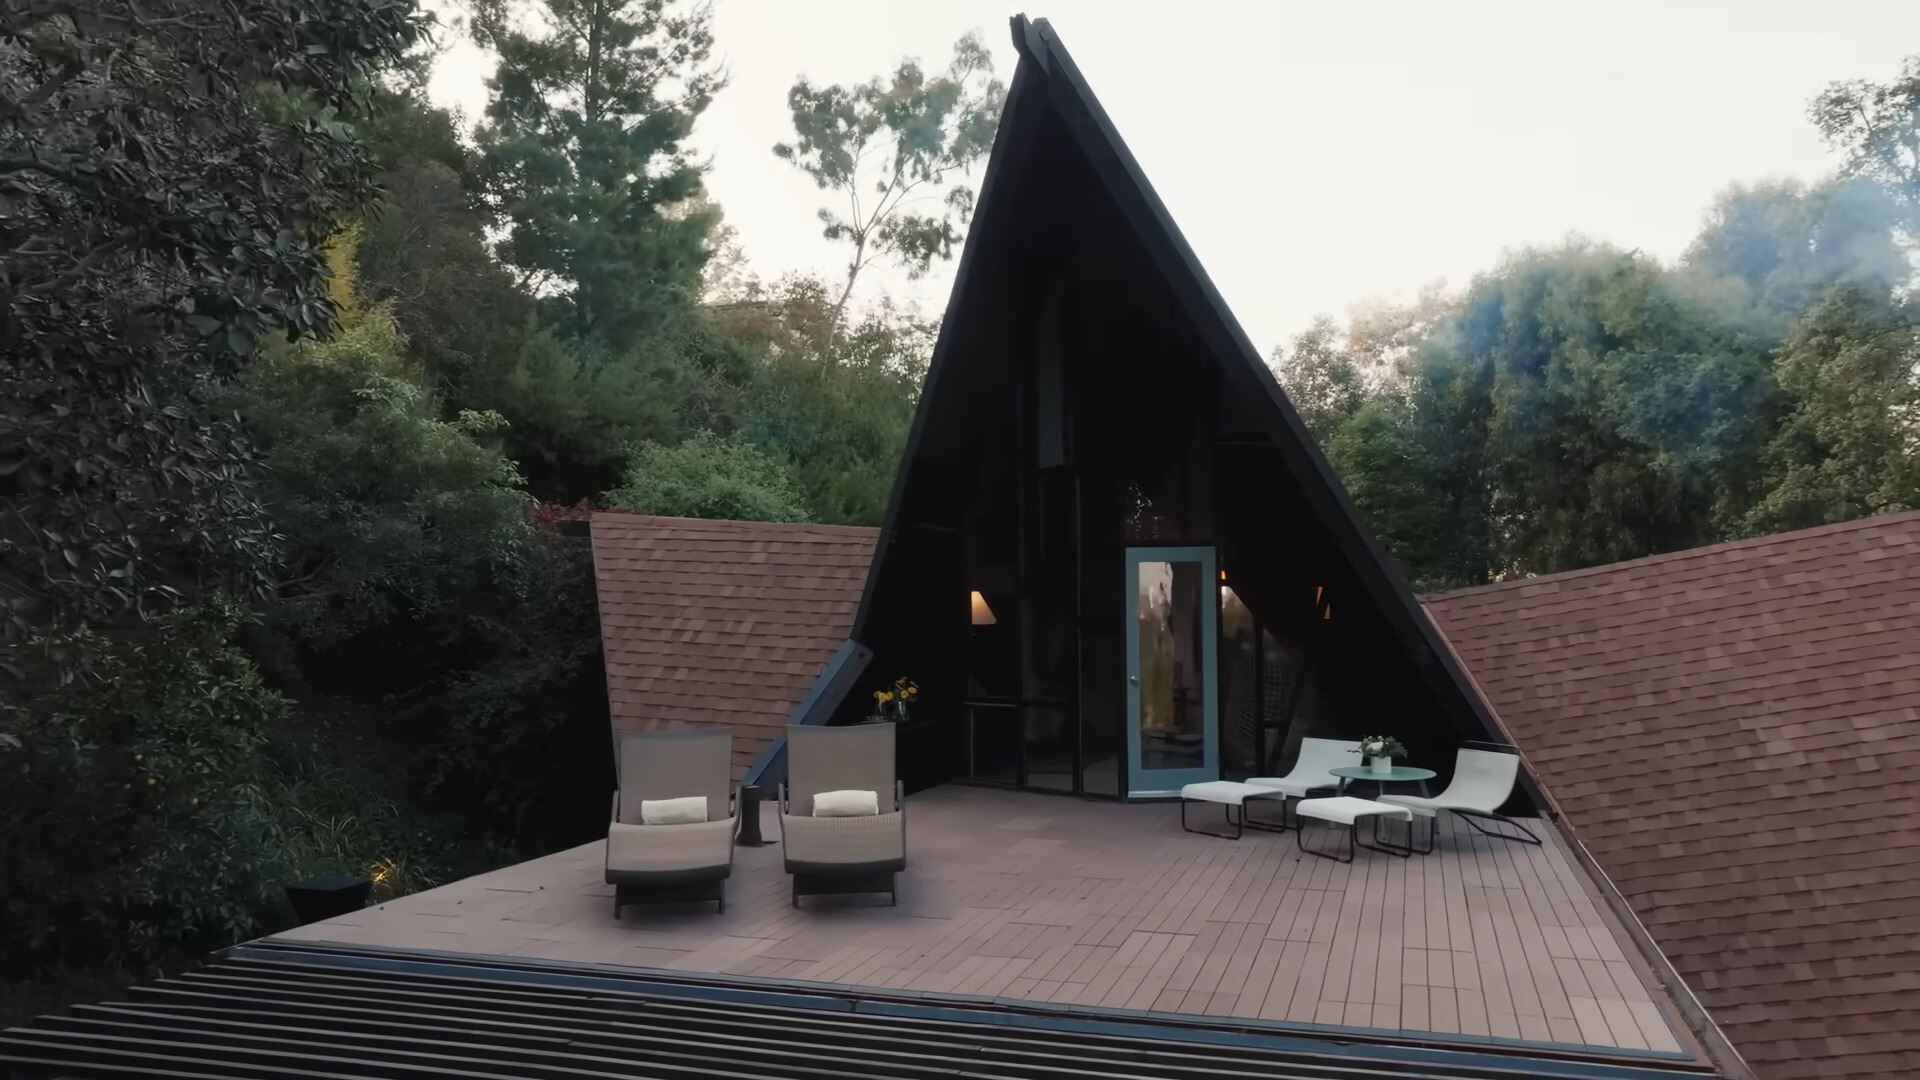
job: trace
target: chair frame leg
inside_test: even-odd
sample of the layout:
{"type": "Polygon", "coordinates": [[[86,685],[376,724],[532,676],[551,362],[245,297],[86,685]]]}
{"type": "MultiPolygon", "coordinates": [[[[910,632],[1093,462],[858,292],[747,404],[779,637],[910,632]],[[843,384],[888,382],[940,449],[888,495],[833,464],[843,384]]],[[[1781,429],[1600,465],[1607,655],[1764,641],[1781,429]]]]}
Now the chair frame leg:
{"type": "Polygon", "coordinates": [[[1490,837],[1513,842],[1542,846],[1542,841],[1525,826],[1512,818],[1496,813],[1483,813],[1475,811],[1452,810],[1477,832],[1490,837]],[[1519,831],[1522,835],[1516,836],[1483,826],[1475,820],[1479,818],[1484,818],[1510,826],[1519,831]]]}
{"type": "Polygon", "coordinates": [[[1194,828],[1187,822],[1187,808],[1193,800],[1182,798],[1181,803],[1181,825],[1184,831],[1195,834],[1217,838],[1238,840],[1243,837],[1246,824],[1246,814],[1244,806],[1228,803],[1216,804],[1222,806],[1226,823],[1234,828],[1232,834],[1194,828]],[[1238,816],[1233,812],[1239,810],[1238,816]]]}
{"type": "Polygon", "coordinates": [[[1345,858],[1307,847],[1304,841],[1305,829],[1303,822],[1295,831],[1296,845],[1303,852],[1333,861],[1348,864],[1353,863],[1357,847],[1355,829],[1355,825],[1349,824],[1343,828],[1347,836],[1346,854],[1345,858]]]}
{"type": "Polygon", "coordinates": [[[1409,836],[1407,845],[1401,845],[1385,839],[1382,834],[1382,821],[1389,815],[1379,814],[1367,815],[1372,818],[1372,843],[1359,843],[1360,847],[1406,859],[1418,852],[1412,845],[1412,820],[1408,819],[1409,836]]]}
{"type": "Polygon", "coordinates": [[[1241,804],[1241,819],[1245,828],[1260,831],[1279,833],[1298,830],[1299,826],[1297,814],[1291,824],[1288,824],[1290,800],[1290,796],[1276,792],[1274,796],[1248,798],[1241,804]],[[1254,818],[1250,813],[1250,804],[1257,801],[1276,801],[1280,803],[1281,813],[1279,822],[1262,821],[1254,818]]]}

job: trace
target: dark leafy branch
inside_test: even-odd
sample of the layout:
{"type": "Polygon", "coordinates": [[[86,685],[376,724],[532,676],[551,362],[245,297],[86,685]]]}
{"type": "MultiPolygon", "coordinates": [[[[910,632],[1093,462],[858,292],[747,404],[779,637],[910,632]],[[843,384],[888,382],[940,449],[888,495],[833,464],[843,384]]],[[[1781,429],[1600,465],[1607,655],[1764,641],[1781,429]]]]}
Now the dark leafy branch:
{"type": "Polygon", "coordinates": [[[231,419],[206,418],[200,401],[247,360],[263,334],[324,335],[334,319],[315,242],[373,193],[371,169],[353,141],[324,116],[352,111],[369,72],[400,57],[423,33],[410,0],[39,0],[6,4],[0,23],[0,248],[10,252],[0,279],[0,490],[12,511],[0,519],[0,647],[13,657],[30,634],[43,629],[103,626],[165,606],[185,589],[256,590],[270,582],[278,541],[253,491],[251,445],[231,419]]]}

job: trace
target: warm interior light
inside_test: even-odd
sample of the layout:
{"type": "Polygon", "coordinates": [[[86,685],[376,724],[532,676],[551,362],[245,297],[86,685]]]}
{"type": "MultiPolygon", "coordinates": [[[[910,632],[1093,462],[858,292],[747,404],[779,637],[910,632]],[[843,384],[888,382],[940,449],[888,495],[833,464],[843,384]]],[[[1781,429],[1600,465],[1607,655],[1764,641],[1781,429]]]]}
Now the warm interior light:
{"type": "Polygon", "coordinates": [[[1219,580],[1223,582],[1227,581],[1227,576],[1226,571],[1223,569],[1218,572],[1219,580]]]}
{"type": "Polygon", "coordinates": [[[976,590],[971,592],[971,624],[977,626],[994,625],[997,621],[995,616],[981,592],[976,590]]]}

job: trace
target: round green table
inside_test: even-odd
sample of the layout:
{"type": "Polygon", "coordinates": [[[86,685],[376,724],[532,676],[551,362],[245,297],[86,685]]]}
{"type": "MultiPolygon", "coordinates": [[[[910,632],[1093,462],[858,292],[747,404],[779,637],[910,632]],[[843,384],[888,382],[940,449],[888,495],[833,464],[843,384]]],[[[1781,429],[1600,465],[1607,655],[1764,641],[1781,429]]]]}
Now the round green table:
{"type": "Polygon", "coordinates": [[[1419,783],[1421,797],[1430,797],[1426,782],[1438,775],[1431,769],[1396,765],[1390,773],[1380,773],[1367,766],[1342,767],[1329,770],[1331,774],[1341,780],[1339,793],[1344,794],[1349,783],[1369,781],[1376,783],[1376,797],[1384,793],[1384,786],[1389,783],[1419,783]]]}

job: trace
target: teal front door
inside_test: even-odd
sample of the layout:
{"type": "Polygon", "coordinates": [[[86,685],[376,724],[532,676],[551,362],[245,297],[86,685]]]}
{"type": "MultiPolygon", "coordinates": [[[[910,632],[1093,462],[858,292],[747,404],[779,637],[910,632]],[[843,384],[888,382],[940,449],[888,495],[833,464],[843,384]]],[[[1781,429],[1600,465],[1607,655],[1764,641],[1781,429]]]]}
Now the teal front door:
{"type": "Polygon", "coordinates": [[[1128,796],[1147,797],[1177,794],[1184,784],[1219,778],[1216,669],[1218,587],[1213,549],[1204,547],[1128,548],[1126,582],[1128,796]]]}

